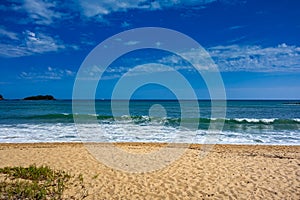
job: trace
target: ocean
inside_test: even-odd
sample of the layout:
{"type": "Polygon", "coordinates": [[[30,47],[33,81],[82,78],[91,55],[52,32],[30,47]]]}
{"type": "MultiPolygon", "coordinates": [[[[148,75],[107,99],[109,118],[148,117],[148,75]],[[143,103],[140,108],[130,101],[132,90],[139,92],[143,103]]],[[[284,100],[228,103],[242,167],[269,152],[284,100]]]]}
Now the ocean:
{"type": "MultiPolygon", "coordinates": [[[[90,108],[90,101],[80,101],[82,113],[73,113],[72,108],[72,100],[40,101],[8,100],[0,101],[0,143],[26,143],[49,142],[79,142],[83,141],[100,142],[172,142],[175,136],[181,139],[179,141],[190,143],[204,143],[207,136],[210,133],[209,126],[211,122],[225,122],[222,131],[216,133],[215,143],[220,144],[261,144],[284,145],[300,145],[300,105],[297,101],[287,100],[227,100],[226,115],[224,119],[211,118],[211,101],[207,100],[201,100],[197,102],[199,107],[200,112],[199,117],[193,117],[188,119],[182,118],[180,102],[173,100],[131,100],[127,109],[125,101],[115,101],[114,106],[117,111],[112,114],[111,107],[111,101],[105,100],[95,100],[95,108],[90,108]],[[74,122],[74,116],[85,121],[79,126],[87,128],[84,136],[74,122]],[[189,129],[189,126],[181,126],[181,121],[187,121],[197,125],[197,129],[189,129]],[[129,110],[129,114],[124,114],[125,110],[129,110]]],[[[187,105],[192,105],[188,109],[193,110],[197,110],[191,101],[183,101],[187,105]]]]}

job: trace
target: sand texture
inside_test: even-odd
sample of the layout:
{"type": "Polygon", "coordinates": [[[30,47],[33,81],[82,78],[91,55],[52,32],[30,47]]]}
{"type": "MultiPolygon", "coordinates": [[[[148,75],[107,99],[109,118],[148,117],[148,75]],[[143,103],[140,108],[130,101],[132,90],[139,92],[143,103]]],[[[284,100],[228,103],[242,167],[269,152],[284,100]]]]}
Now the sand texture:
{"type": "MultiPolygon", "coordinates": [[[[31,164],[42,165],[48,165],[54,168],[68,171],[74,174],[83,174],[84,180],[88,194],[87,199],[296,199],[300,199],[300,146],[256,146],[234,145],[215,145],[213,149],[203,158],[199,157],[201,153],[201,145],[192,145],[179,159],[162,169],[151,172],[143,173],[131,173],[118,170],[108,167],[94,158],[89,152],[83,144],[75,143],[53,144],[47,143],[45,144],[0,144],[0,167],[11,166],[27,166],[31,164]]],[[[157,151],[161,145],[152,144],[126,143],[115,145],[125,151],[137,154],[147,153],[157,151]]],[[[106,144],[97,144],[104,149],[106,144]]]]}

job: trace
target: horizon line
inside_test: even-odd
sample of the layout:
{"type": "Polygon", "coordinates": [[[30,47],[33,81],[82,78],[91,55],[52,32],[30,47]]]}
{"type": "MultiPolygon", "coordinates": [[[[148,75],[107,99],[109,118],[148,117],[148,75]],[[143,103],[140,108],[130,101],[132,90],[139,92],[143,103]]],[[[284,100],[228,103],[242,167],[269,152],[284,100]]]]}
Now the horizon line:
{"type": "Polygon", "coordinates": [[[85,101],[128,101],[128,100],[131,101],[196,101],[194,100],[201,101],[272,101],[270,100],[277,101],[300,101],[300,99],[296,99],[278,98],[244,98],[240,98],[222,99],[178,99],[180,100],[176,99],[108,99],[103,98],[91,99],[75,99],[69,98],[71,99],[59,98],[55,98],[55,100],[24,100],[24,98],[6,98],[0,101],[11,100],[15,100],[34,101],[47,101],[66,100],[85,101]]]}

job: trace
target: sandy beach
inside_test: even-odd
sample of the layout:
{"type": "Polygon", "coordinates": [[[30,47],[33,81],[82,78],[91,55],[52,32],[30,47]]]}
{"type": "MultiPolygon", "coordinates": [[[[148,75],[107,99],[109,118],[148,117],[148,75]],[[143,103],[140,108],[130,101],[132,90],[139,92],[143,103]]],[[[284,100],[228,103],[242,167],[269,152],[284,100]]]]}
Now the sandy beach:
{"type": "MultiPolygon", "coordinates": [[[[245,145],[216,145],[204,158],[198,157],[201,152],[201,145],[191,145],[183,155],[179,159],[162,169],[146,173],[130,173],[118,170],[108,167],[94,158],[85,147],[82,143],[38,143],[36,144],[0,144],[0,167],[11,166],[28,166],[32,164],[41,165],[48,165],[56,169],[67,171],[73,174],[82,174],[84,178],[84,183],[88,193],[87,199],[299,199],[300,195],[300,146],[263,146],[253,145],[249,146],[245,145]]],[[[124,143],[115,145],[128,152],[142,154],[158,150],[162,145],[158,144],[124,143]]],[[[105,144],[98,144],[104,146],[105,149],[105,144]]]]}

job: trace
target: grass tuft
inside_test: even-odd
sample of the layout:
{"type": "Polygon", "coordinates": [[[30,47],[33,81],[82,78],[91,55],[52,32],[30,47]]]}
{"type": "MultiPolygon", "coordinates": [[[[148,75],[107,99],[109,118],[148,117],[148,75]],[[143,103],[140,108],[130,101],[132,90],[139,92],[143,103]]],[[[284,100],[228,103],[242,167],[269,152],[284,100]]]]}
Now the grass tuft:
{"type": "Polygon", "coordinates": [[[82,175],[77,176],[79,177],[72,176],[68,173],[64,171],[56,171],[47,166],[42,166],[38,167],[34,165],[27,167],[8,167],[0,168],[0,199],[7,199],[11,200],[20,199],[41,199],[39,200],[48,199],[76,199],[75,196],[76,196],[80,199],[86,198],[87,194],[83,183],[83,179],[82,175]],[[76,194],[69,196],[64,195],[64,192],[70,187],[74,187],[77,186],[76,190],[76,194]],[[78,194],[82,194],[79,198],[78,194]]]}

